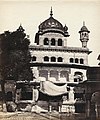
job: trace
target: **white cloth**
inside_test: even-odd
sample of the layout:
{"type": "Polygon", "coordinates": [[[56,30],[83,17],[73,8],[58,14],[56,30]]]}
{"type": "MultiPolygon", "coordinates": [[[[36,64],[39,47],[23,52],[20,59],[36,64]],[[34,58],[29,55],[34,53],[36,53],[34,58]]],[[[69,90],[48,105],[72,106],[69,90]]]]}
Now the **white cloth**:
{"type": "Polygon", "coordinates": [[[62,86],[58,86],[53,83],[54,82],[46,81],[41,81],[40,84],[40,91],[45,94],[52,96],[56,96],[61,95],[65,93],[67,93],[67,84],[66,84],[62,86]]]}
{"type": "Polygon", "coordinates": [[[31,112],[35,112],[38,113],[43,112],[47,112],[49,111],[42,108],[37,105],[35,105],[34,107],[33,105],[31,112]]]}

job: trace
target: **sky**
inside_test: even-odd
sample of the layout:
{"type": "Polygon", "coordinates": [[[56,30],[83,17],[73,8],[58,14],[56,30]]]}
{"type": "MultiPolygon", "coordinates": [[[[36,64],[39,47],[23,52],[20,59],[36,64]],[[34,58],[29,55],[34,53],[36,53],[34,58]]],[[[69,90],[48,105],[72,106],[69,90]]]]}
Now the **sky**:
{"type": "Polygon", "coordinates": [[[98,62],[97,58],[100,53],[100,8],[100,1],[98,0],[72,0],[74,1],[68,0],[23,0],[0,0],[0,34],[8,30],[11,32],[16,30],[19,26],[21,24],[25,30],[26,34],[30,36],[31,45],[32,43],[33,45],[36,32],[38,32],[38,27],[40,23],[49,18],[50,14],[51,6],[52,6],[53,13],[53,17],[63,24],[64,25],[66,24],[68,28],[68,31],[70,35],[70,37],[68,37],[68,46],[79,47],[83,46],[82,45],[79,39],[80,39],[79,33],[78,33],[81,28],[83,24],[83,21],[85,21],[85,24],[90,32],[89,36],[88,47],[92,52],[89,56],[89,60],[88,61],[89,65],[93,66],[97,66],[99,61],[98,62]]]}

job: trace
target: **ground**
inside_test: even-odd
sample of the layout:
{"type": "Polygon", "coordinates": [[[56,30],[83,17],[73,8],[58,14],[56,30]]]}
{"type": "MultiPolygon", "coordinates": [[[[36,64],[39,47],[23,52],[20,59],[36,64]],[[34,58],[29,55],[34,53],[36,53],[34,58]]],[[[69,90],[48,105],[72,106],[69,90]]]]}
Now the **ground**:
{"type": "Polygon", "coordinates": [[[20,113],[17,112],[15,113],[1,113],[0,116],[0,120],[85,120],[85,118],[81,116],[76,114],[75,116],[75,114],[73,115],[69,114],[71,115],[64,113],[65,114],[55,113],[30,113],[26,112],[22,113],[24,112],[18,112],[20,113]]]}

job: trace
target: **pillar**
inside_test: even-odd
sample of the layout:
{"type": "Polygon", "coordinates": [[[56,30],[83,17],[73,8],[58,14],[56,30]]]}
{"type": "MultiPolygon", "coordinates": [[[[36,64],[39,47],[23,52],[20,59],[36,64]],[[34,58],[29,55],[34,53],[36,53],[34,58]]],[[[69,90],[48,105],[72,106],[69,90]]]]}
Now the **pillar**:
{"type": "Polygon", "coordinates": [[[58,44],[58,41],[56,39],[55,41],[55,45],[57,48],[58,44]]]}
{"type": "Polygon", "coordinates": [[[62,46],[67,47],[67,40],[68,39],[64,38],[64,45],[62,46]]]}
{"type": "Polygon", "coordinates": [[[90,93],[87,93],[86,96],[86,103],[85,110],[86,118],[89,119],[90,115],[90,105],[91,97],[90,93]]]}
{"type": "Polygon", "coordinates": [[[74,102],[74,94],[73,87],[70,87],[69,96],[69,101],[70,101],[74,102]]]}
{"type": "Polygon", "coordinates": [[[33,96],[32,101],[35,102],[39,99],[38,98],[39,94],[37,89],[33,87],[33,96]]]}
{"type": "Polygon", "coordinates": [[[52,107],[53,106],[49,105],[49,110],[50,114],[52,111],[52,107]]]}
{"type": "Polygon", "coordinates": [[[60,82],[60,71],[58,71],[58,79],[60,82]]]}
{"type": "Polygon", "coordinates": [[[61,106],[59,104],[58,108],[59,114],[61,111],[61,106]]]}
{"type": "Polygon", "coordinates": [[[91,102],[91,93],[87,93],[86,96],[86,111],[85,112],[86,116],[86,120],[96,120],[96,113],[95,108],[95,104],[91,102]]]}
{"type": "Polygon", "coordinates": [[[95,103],[91,103],[90,106],[90,120],[96,120],[96,114],[95,107],[95,103]]]}
{"type": "Polygon", "coordinates": [[[49,48],[51,45],[51,40],[49,38],[49,48]]]}
{"type": "Polygon", "coordinates": [[[48,69],[48,81],[50,77],[50,71],[48,69]]]}

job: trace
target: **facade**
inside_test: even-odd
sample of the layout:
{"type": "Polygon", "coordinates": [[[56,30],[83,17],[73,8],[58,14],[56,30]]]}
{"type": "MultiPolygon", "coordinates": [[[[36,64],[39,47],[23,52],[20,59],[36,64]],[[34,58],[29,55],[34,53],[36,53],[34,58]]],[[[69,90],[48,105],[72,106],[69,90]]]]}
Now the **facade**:
{"type": "Polygon", "coordinates": [[[76,90],[78,92],[75,92],[74,87],[74,86],[80,82],[87,80],[86,73],[86,72],[88,65],[88,55],[92,52],[88,50],[87,43],[89,39],[89,34],[90,32],[85,25],[85,23],[83,23],[83,25],[79,32],[80,36],[80,40],[82,44],[82,46],[80,47],[69,47],[67,43],[68,37],[70,37],[69,33],[68,32],[68,28],[66,25],[64,26],[57,20],[53,17],[53,13],[52,8],[50,12],[50,17],[41,23],[38,28],[39,28],[37,33],[36,34],[34,43],[36,43],[34,45],[30,45],[30,50],[32,58],[31,62],[31,66],[35,77],[37,82],[48,81],[50,81],[56,85],[58,85],[58,86],[67,84],[70,88],[70,89],[67,93],[67,95],[62,96],[63,102],[62,107],[62,111],[65,111],[70,108],[72,111],[72,109],[76,110],[75,109],[73,105],[75,104],[77,98],[81,99],[82,101],[83,95],[82,97],[84,90],[80,89],[80,88],[76,90]]]}

